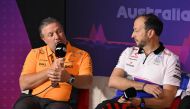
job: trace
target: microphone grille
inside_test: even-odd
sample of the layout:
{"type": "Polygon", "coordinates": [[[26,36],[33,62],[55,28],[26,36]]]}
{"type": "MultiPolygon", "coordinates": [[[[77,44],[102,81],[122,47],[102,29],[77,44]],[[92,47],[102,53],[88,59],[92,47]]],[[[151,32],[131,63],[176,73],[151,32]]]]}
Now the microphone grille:
{"type": "Polygon", "coordinates": [[[136,97],[137,93],[135,88],[133,87],[131,87],[129,88],[124,91],[125,98],[129,98],[136,97]]]}
{"type": "Polygon", "coordinates": [[[66,45],[62,43],[59,43],[56,45],[55,52],[56,57],[60,58],[65,57],[66,53],[66,45]]]}

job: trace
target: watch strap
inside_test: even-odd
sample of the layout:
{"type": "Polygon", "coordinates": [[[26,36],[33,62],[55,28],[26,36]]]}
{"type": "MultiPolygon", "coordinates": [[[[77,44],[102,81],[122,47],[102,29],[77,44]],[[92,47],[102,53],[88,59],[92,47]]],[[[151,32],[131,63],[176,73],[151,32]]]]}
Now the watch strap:
{"type": "Polygon", "coordinates": [[[141,108],[144,109],[145,109],[145,103],[144,98],[141,98],[140,105],[141,108]]]}
{"type": "Polygon", "coordinates": [[[67,82],[67,83],[71,84],[75,81],[75,77],[72,75],[71,75],[67,82]]]}

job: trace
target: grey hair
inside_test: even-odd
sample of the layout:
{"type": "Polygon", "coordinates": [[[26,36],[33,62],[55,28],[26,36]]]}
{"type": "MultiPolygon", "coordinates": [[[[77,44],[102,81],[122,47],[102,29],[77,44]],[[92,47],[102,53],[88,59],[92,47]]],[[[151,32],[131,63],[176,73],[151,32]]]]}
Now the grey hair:
{"type": "Polygon", "coordinates": [[[39,29],[40,37],[44,37],[44,35],[42,33],[42,29],[48,25],[52,23],[58,23],[63,29],[63,27],[60,22],[56,19],[52,17],[48,17],[48,18],[43,19],[40,24],[39,29]]]}

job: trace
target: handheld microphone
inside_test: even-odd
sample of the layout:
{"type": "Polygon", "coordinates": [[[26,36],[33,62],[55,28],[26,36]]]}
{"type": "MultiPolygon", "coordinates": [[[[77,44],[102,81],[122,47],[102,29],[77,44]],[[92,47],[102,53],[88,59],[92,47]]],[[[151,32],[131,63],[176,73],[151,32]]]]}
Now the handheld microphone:
{"type": "Polygon", "coordinates": [[[136,97],[137,93],[136,89],[133,87],[131,87],[129,88],[124,91],[124,95],[125,99],[127,99],[131,98],[136,97]]]}
{"type": "Polygon", "coordinates": [[[66,53],[66,45],[62,43],[58,43],[56,46],[55,51],[55,56],[59,58],[61,58],[65,57],[66,53]]]}
{"type": "MultiPolygon", "coordinates": [[[[61,58],[65,57],[66,53],[66,45],[62,43],[58,43],[56,46],[55,51],[55,55],[57,58],[61,58]]],[[[57,83],[52,82],[52,87],[56,87],[60,84],[57,83]]]]}

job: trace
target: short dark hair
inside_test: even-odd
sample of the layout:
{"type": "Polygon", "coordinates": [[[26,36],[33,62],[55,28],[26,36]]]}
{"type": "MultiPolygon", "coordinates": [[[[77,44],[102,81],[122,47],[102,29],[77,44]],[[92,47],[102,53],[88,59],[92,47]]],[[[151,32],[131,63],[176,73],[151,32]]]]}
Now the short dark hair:
{"type": "Polygon", "coordinates": [[[155,31],[156,35],[160,36],[162,32],[163,28],[163,22],[158,18],[159,17],[151,13],[149,14],[143,14],[139,16],[136,17],[135,20],[140,17],[144,17],[146,21],[144,22],[145,26],[146,31],[147,30],[152,29],[155,31]]]}
{"type": "Polygon", "coordinates": [[[43,37],[42,30],[44,27],[52,23],[56,23],[60,24],[61,27],[63,28],[63,27],[60,22],[56,19],[52,17],[48,17],[48,18],[43,19],[40,24],[39,29],[40,37],[43,37]]]}

